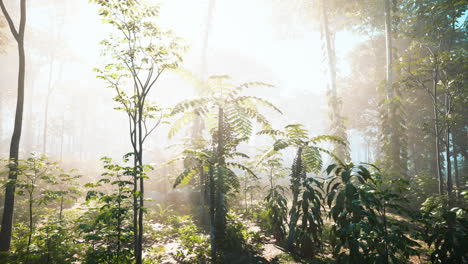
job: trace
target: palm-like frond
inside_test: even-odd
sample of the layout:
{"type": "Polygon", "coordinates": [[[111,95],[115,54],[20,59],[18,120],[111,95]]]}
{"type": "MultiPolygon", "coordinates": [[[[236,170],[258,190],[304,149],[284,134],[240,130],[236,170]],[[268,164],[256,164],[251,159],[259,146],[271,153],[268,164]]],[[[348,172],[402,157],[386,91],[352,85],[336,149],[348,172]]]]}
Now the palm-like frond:
{"type": "Polygon", "coordinates": [[[198,98],[189,100],[185,100],[179,103],[175,106],[173,108],[170,115],[175,115],[190,110],[194,110],[199,114],[203,114],[207,112],[207,103],[211,102],[213,98],[207,97],[200,97],[202,98],[198,98]]]}
{"type": "Polygon", "coordinates": [[[178,175],[175,181],[173,186],[174,188],[180,185],[181,186],[183,186],[190,182],[193,177],[201,170],[199,169],[203,169],[203,166],[193,166],[195,167],[186,168],[182,173],[178,175]]]}
{"type": "Polygon", "coordinates": [[[254,96],[240,96],[236,98],[235,97],[235,101],[242,103],[248,102],[254,104],[254,105],[258,105],[259,104],[274,110],[279,113],[282,114],[282,111],[272,103],[262,98],[254,96]]]}
{"type": "Polygon", "coordinates": [[[184,112],[177,120],[172,123],[172,127],[170,129],[168,133],[168,137],[171,138],[176,134],[184,127],[193,121],[196,116],[197,115],[192,112],[184,112]]]}

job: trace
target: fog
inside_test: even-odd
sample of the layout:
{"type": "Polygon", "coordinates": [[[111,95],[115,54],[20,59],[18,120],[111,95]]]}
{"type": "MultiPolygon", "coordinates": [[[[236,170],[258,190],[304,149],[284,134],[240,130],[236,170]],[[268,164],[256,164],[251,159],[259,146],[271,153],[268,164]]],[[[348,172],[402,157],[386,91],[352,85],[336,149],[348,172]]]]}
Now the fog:
{"type": "MultiPolygon", "coordinates": [[[[110,31],[109,27],[101,23],[97,6],[83,1],[32,1],[29,5],[26,34],[26,50],[27,63],[24,126],[20,149],[23,156],[31,152],[44,152],[54,159],[74,163],[78,168],[83,164],[95,164],[100,157],[107,156],[117,158],[130,151],[127,129],[127,121],[124,114],[114,110],[114,91],[107,89],[102,81],[97,79],[93,69],[106,64],[99,51],[103,48],[98,44],[110,31]],[[44,133],[45,111],[48,100],[47,134],[45,140],[44,133]]],[[[183,40],[187,48],[181,67],[196,74],[202,74],[202,62],[206,60],[206,75],[227,74],[240,83],[247,81],[260,81],[273,84],[274,88],[254,89],[252,93],[267,98],[284,111],[283,115],[271,116],[276,126],[280,127],[290,123],[304,123],[314,135],[327,133],[326,72],[318,23],[311,18],[301,17],[300,10],[285,9],[273,1],[217,1],[213,9],[208,38],[206,58],[202,58],[203,40],[207,30],[208,1],[176,1],[161,1],[160,23],[183,40]],[[284,12],[298,12],[297,18],[284,17],[284,12]]],[[[3,34],[8,36],[8,44],[3,50],[0,60],[2,86],[1,97],[1,110],[0,151],[6,155],[13,126],[17,61],[17,53],[12,39],[5,28],[3,34]]],[[[165,72],[149,98],[165,107],[170,107],[179,101],[196,96],[193,90],[178,72],[165,72]]],[[[177,140],[167,140],[167,126],[158,129],[145,147],[149,151],[148,162],[169,158],[173,153],[166,148],[177,140]]],[[[348,31],[337,33],[336,56],[345,57],[365,37],[348,31]]],[[[352,137],[353,155],[364,156],[359,137],[352,137]]],[[[350,75],[349,60],[339,60],[338,69],[342,76],[350,75]]],[[[10,8],[17,19],[18,9],[13,1],[7,1],[6,5],[10,8]]]]}

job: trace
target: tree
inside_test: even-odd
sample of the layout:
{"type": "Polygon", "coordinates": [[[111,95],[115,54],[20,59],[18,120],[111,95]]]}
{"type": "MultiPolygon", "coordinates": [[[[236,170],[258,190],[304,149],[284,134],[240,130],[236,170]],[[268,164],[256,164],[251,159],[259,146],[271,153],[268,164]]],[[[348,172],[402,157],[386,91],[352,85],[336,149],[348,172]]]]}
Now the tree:
{"type": "Polygon", "coordinates": [[[239,144],[248,140],[252,133],[254,120],[265,128],[270,127],[268,120],[258,110],[258,105],[263,105],[281,113],[279,109],[265,99],[253,96],[245,96],[239,95],[244,89],[259,86],[272,86],[261,82],[249,82],[238,85],[232,84],[229,76],[221,76],[210,76],[206,81],[194,80],[195,83],[205,83],[203,92],[206,96],[195,99],[182,101],[173,108],[172,115],[183,114],[180,118],[174,122],[174,126],[170,133],[174,134],[186,124],[192,122],[197,116],[210,117],[206,122],[211,135],[211,147],[201,151],[190,151],[180,159],[195,159],[195,166],[187,169],[176,178],[175,187],[182,182],[187,183],[202,167],[208,178],[207,182],[210,200],[210,230],[212,257],[213,262],[217,261],[218,249],[223,249],[223,240],[225,235],[227,204],[225,196],[231,189],[237,189],[239,185],[238,179],[232,168],[240,169],[254,175],[252,171],[243,164],[228,160],[237,157],[249,157],[236,151],[239,144]],[[191,158],[190,155],[196,155],[191,158]]]}
{"type": "MultiPolygon", "coordinates": [[[[343,117],[341,115],[342,104],[337,92],[336,77],[336,58],[334,34],[330,29],[327,6],[326,3],[329,1],[323,0],[321,1],[322,37],[324,39],[325,45],[324,57],[327,59],[328,67],[327,66],[329,80],[327,93],[329,110],[330,124],[330,133],[347,141],[346,130],[343,117]]],[[[349,150],[344,146],[339,144],[335,146],[334,152],[340,159],[346,161],[350,159],[349,150]]]]}
{"type": "Polygon", "coordinates": [[[101,69],[97,69],[100,78],[106,81],[108,87],[114,89],[117,94],[114,99],[120,106],[115,109],[125,111],[128,118],[130,139],[133,150],[134,168],[134,214],[133,218],[134,224],[134,251],[137,264],[142,264],[142,255],[144,204],[144,180],[146,176],[143,170],[143,146],[148,136],[160,125],[164,118],[163,109],[147,100],[149,93],[155,85],[162,73],[167,70],[176,68],[181,60],[181,49],[177,43],[178,39],[168,32],[161,29],[155,24],[154,18],[158,13],[158,7],[147,5],[135,0],[122,1],[114,0],[110,1],[94,0],[100,7],[100,13],[104,22],[113,26],[119,35],[112,35],[109,39],[102,41],[104,55],[108,56],[114,61],[101,69]]]}
{"type": "Polygon", "coordinates": [[[433,116],[426,123],[425,130],[434,140],[434,161],[437,168],[436,172],[439,183],[439,195],[443,194],[445,186],[449,201],[449,205],[453,202],[452,195],[453,183],[452,176],[452,149],[455,150],[452,128],[458,124],[463,123],[463,113],[457,105],[463,105],[463,82],[466,65],[466,23],[461,20],[467,7],[460,1],[420,1],[416,3],[404,2],[403,7],[405,18],[404,24],[401,28],[401,35],[409,40],[410,44],[402,61],[401,65],[404,84],[410,89],[420,90],[426,93],[433,116]],[[441,159],[445,151],[445,162],[441,159]],[[444,170],[446,183],[444,181],[444,170]]]}
{"type": "Polygon", "coordinates": [[[19,154],[19,147],[21,135],[23,114],[24,102],[25,72],[25,57],[24,40],[26,21],[26,0],[20,0],[20,20],[18,29],[17,30],[10,15],[6,8],[3,0],[0,0],[0,6],[9,26],[11,32],[17,43],[19,58],[18,81],[18,89],[13,136],[11,140],[9,158],[11,163],[8,177],[9,181],[6,185],[4,206],[2,222],[0,233],[0,253],[6,253],[10,248],[12,231],[14,207],[16,180],[18,175],[17,169],[19,154]]]}
{"type": "Polygon", "coordinates": [[[18,186],[21,190],[21,193],[25,192],[27,194],[28,204],[28,210],[29,226],[28,239],[26,257],[26,262],[29,263],[30,251],[31,244],[34,233],[35,224],[34,213],[34,206],[38,199],[36,199],[36,191],[42,191],[38,188],[45,187],[41,182],[50,178],[49,173],[53,164],[47,161],[47,158],[44,156],[40,156],[32,152],[30,159],[29,157],[24,163],[25,164],[18,165],[18,175],[22,178],[18,180],[18,186]]]}

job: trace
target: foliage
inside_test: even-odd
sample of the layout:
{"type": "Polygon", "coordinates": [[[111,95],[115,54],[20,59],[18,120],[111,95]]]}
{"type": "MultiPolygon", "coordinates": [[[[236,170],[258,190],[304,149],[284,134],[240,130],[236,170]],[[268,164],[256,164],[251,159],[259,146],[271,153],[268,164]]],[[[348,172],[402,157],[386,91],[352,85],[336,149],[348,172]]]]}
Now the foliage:
{"type": "Polygon", "coordinates": [[[403,210],[399,203],[403,199],[391,188],[385,187],[378,171],[372,173],[363,165],[355,166],[351,163],[344,165],[330,165],[326,170],[333,175],[327,186],[327,203],[330,208],[329,217],[333,219],[332,233],[337,239],[333,246],[333,252],[341,263],[388,263],[390,259],[394,263],[403,263],[409,256],[418,253],[412,248],[419,245],[404,234],[406,228],[395,221],[391,221],[387,215],[388,209],[403,210]]]}
{"type": "Polygon", "coordinates": [[[60,168],[57,163],[49,160],[47,156],[36,153],[31,153],[28,159],[18,161],[17,193],[20,199],[24,196],[24,200],[19,200],[18,206],[28,213],[24,216],[20,215],[13,230],[13,237],[11,261],[18,263],[60,263],[75,260],[78,247],[75,242],[76,235],[73,231],[74,218],[64,218],[64,211],[67,204],[75,201],[80,193],[76,180],[82,176],[67,172],[60,168]]]}
{"type": "Polygon", "coordinates": [[[245,226],[237,215],[228,213],[227,216],[227,223],[225,243],[226,243],[225,248],[230,252],[239,254],[256,253],[260,252],[262,245],[262,239],[258,232],[252,231],[245,227],[245,226]]]}
{"type": "Polygon", "coordinates": [[[307,173],[313,172],[318,174],[322,167],[322,161],[321,152],[329,154],[339,162],[342,162],[332,153],[318,145],[323,142],[329,141],[344,145],[344,141],[340,137],[321,135],[323,136],[309,137],[308,132],[300,123],[286,126],[284,131],[274,130],[272,129],[260,131],[259,134],[266,134],[272,136],[275,140],[272,148],[266,152],[260,160],[260,162],[272,156],[278,151],[290,147],[296,148],[296,155],[293,162],[290,175],[290,190],[292,194],[292,203],[289,212],[289,224],[287,246],[292,251],[296,241],[301,253],[310,256],[317,254],[313,249],[319,247],[320,242],[318,238],[321,232],[321,227],[323,223],[320,210],[322,197],[321,183],[314,179],[307,177],[307,173]],[[297,223],[301,217],[302,224],[297,228],[297,223]]]}
{"type": "Polygon", "coordinates": [[[144,195],[144,181],[146,176],[143,170],[143,146],[149,135],[164,122],[166,115],[160,106],[149,101],[148,96],[164,71],[177,68],[182,59],[181,54],[184,48],[179,45],[180,39],[174,37],[171,32],[164,30],[156,24],[155,18],[158,16],[159,10],[158,6],[150,5],[143,1],[130,0],[126,1],[114,0],[91,0],[99,5],[99,11],[104,23],[110,24],[117,33],[102,41],[103,54],[111,59],[111,63],[100,69],[96,69],[99,78],[104,80],[109,87],[116,91],[116,96],[112,99],[119,104],[114,109],[124,111],[128,117],[130,142],[132,146],[135,171],[133,175],[133,218],[134,252],[137,264],[142,264],[143,241],[144,195]]]}
{"type": "Polygon", "coordinates": [[[231,191],[237,190],[239,186],[239,180],[234,170],[241,170],[255,176],[251,169],[242,163],[236,162],[235,158],[248,158],[247,155],[236,151],[239,144],[248,140],[252,133],[254,121],[266,128],[270,127],[268,120],[260,113],[257,106],[262,105],[281,113],[279,109],[265,99],[253,96],[245,96],[240,93],[247,88],[258,86],[272,86],[261,82],[250,82],[237,85],[232,84],[230,76],[210,76],[207,80],[202,82],[209,95],[195,99],[182,101],[174,107],[172,114],[191,113],[192,117],[200,116],[207,118],[206,125],[211,136],[211,147],[193,150],[185,150],[181,160],[194,160],[194,166],[187,168],[177,178],[174,186],[188,182],[192,177],[202,171],[202,175],[207,175],[207,179],[201,179],[206,185],[209,194],[210,208],[211,241],[212,259],[216,261],[218,247],[223,248],[226,229],[226,215],[227,209],[226,194],[231,191]]]}
{"type": "Polygon", "coordinates": [[[177,250],[176,255],[176,260],[186,263],[207,263],[209,259],[210,254],[209,241],[208,237],[201,232],[191,221],[189,224],[181,227],[177,230],[181,248],[177,250]]]}
{"type": "Polygon", "coordinates": [[[302,181],[302,189],[301,198],[297,203],[297,209],[298,215],[301,220],[301,222],[297,229],[297,233],[295,238],[297,246],[302,254],[307,257],[314,257],[320,249],[322,242],[320,241],[320,237],[323,231],[323,223],[321,211],[323,197],[322,196],[323,191],[322,187],[322,183],[310,177],[302,181]]]}
{"type": "Polygon", "coordinates": [[[84,239],[90,246],[86,252],[85,263],[130,263],[134,256],[132,250],[132,243],[133,231],[131,221],[131,216],[133,183],[131,180],[134,170],[131,166],[124,167],[113,163],[110,158],[103,158],[104,168],[108,171],[101,175],[101,179],[95,183],[85,185],[94,189],[89,191],[86,197],[86,204],[91,206],[85,214],[80,219],[80,223],[78,227],[84,235],[84,239]],[[110,191],[96,189],[96,188],[111,187],[110,191]]]}
{"type": "Polygon", "coordinates": [[[174,214],[173,206],[171,205],[167,205],[159,203],[157,203],[155,208],[153,217],[152,218],[158,222],[163,223],[167,223],[172,215],[174,214]]]}
{"type": "Polygon", "coordinates": [[[286,236],[287,232],[286,228],[288,211],[287,205],[287,201],[285,195],[285,190],[282,186],[278,185],[269,190],[268,194],[265,198],[266,204],[266,221],[265,225],[268,231],[273,234],[273,235],[277,241],[282,241],[286,236]]]}
{"type": "Polygon", "coordinates": [[[427,243],[429,247],[435,246],[430,257],[432,263],[463,263],[468,261],[468,247],[466,243],[468,236],[468,229],[467,210],[463,208],[455,207],[448,210],[445,206],[445,202],[443,198],[434,196],[427,199],[423,204],[420,222],[424,225],[425,231],[422,236],[423,240],[427,243]]]}

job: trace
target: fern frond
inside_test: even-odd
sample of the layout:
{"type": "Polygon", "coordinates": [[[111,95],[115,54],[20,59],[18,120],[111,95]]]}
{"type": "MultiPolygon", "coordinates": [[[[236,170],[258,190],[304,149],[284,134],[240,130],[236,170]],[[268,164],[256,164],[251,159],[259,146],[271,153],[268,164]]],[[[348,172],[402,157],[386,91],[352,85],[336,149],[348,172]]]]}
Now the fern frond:
{"type": "Polygon", "coordinates": [[[287,139],[279,139],[274,142],[273,147],[274,150],[277,151],[287,148],[287,147],[291,146],[291,141],[287,139]]]}
{"type": "Polygon", "coordinates": [[[266,129],[262,130],[258,132],[257,131],[257,135],[268,135],[273,137],[278,136],[285,136],[285,133],[283,131],[272,129],[266,129]]]}
{"type": "Polygon", "coordinates": [[[225,164],[231,167],[236,168],[248,173],[252,176],[256,178],[258,178],[254,172],[249,168],[248,167],[243,165],[243,164],[233,162],[229,162],[225,164]]]}
{"type": "Polygon", "coordinates": [[[281,114],[282,114],[282,111],[272,103],[262,98],[261,98],[254,96],[239,96],[234,100],[240,103],[244,102],[245,101],[254,101],[254,103],[260,104],[264,106],[268,107],[276,111],[281,114]]]}
{"type": "Polygon", "coordinates": [[[341,159],[333,153],[332,152],[320,147],[314,146],[314,148],[315,148],[321,152],[325,153],[332,157],[337,163],[343,166],[345,166],[343,162],[343,161],[339,160],[341,159]]]}
{"type": "Polygon", "coordinates": [[[302,155],[302,159],[303,165],[307,172],[310,172],[319,173],[322,168],[323,162],[322,163],[322,158],[318,149],[317,149],[313,147],[307,146],[303,148],[302,155]]]}
{"type": "Polygon", "coordinates": [[[187,111],[191,109],[197,109],[199,114],[202,114],[206,112],[207,105],[212,99],[208,97],[201,97],[203,98],[199,98],[190,100],[185,100],[179,103],[175,106],[173,108],[170,114],[171,116],[180,113],[187,111]]]}
{"type": "Polygon", "coordinates": [[[338,143],[345,145],[346,145],[345,141],[340,137],[331,135],[319,135],[321,136],[317,136],[310,138],[309,142],[313,143],[315,143],[313,144],[322,142],[327,141],[338,143]]]}
{"type": "Polygon", "coordinates": [[[173,124],[168,133],[168,137],[171,138],[176,134],[184,127],[193,121],[196,115],[192,112],[185,112],[182,114],[183,115],[171,124],[173,124]]]}
{"type": "Polygon", "coordinates": [[[196,175],[201,168],[204,168],[201,166],[195,166],[197,167],[193,167],[185,169],[176,179],[174,183],[173,188],[175,188],[180,185],[181,186],[183,186],[190,182],[194,175],[196,175]]]}

